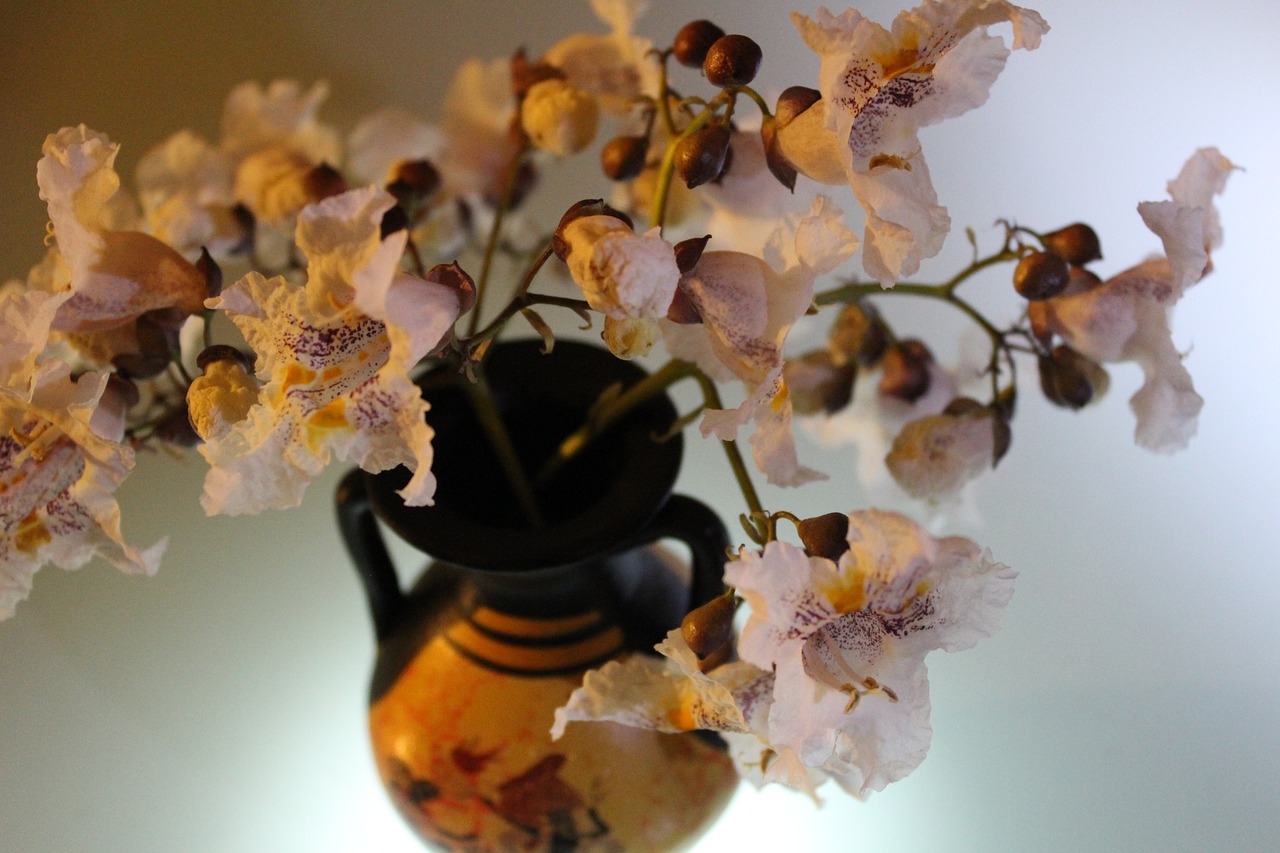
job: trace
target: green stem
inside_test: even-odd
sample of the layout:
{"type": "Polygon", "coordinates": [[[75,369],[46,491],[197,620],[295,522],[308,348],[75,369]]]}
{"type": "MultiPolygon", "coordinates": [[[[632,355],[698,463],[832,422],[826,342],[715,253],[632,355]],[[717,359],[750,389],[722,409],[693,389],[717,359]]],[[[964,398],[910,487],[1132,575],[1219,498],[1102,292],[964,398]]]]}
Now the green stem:
{"type": "Polygon", "coordinates": [[[655,191],[650,214],[652,224],[660,229],[664,224],[667,202],[674,171],[675,154],[679,143],[706,124],[716,113],[716,103],[714,100],[700,111],[679,135],[669,139],[656,179],[655,191]]]}
{"type": "Polygon", "coordinates": [[[735,90],[750,97],[757,105],[761,112],[764,119],[772,118],[772,114],[767,103],[761,95],[752,88],[748,86],[740,86],[735,90]]]}
{"type": "MultiPolygon", "coordinates": [[[[552,254],[552,248],[548,244],[528,268],[509,303],[494,319],[481,330],[474,328],[479,323],[474,323],[468,334],[465,344],[468,350],[473,349],[476,344],[497,335],[505,324],[516,314],[536,300],[527,293],[535,276],[552,254]]],[[[473,311],[473,320],[479,316],[479,302],[473,311]]],[[[553,297],[547,297],[548,301],[553,297]]]]}
{"type": "Polygon", "coordinates": [[[487,285],[506,212],[509,206],[521,164],[528,146],[522,146],[516,150],[507,166],[503,179],[502,191],[485,247],[480,276],[477,282],[477,300],[472,313],[468,330],[468,336],[473,334],[479,325],[484,299],[488,289],[487,285]]]}
{"type": "Polygon", "coordinates": [[[521,465],[510,436],[494,402],[492,392],[484,376],[482,366],[475,365],[475,382],[461,382],[462,386],[501,466],[516,498],[530,525],[536,528],[545,527],[546,523],[540,511],[530,482],[521,465]]]}
{"type": "MultiPolygon", "coordinates": [[[[750,516],[754,518],[766,515],[757,492],[751,479],[749,471],[735,440],[722,440],[721,443],[739,488],[748,507],[750,516]]],[[[695,376],[701,388],[707,408],[716,409],[723,409],[723,404],[713,381],[699,371],[695,376]]]]}
{"type": "Polygon", "coordinates": [[[676,381],[695,374],[696,369],[691,363],[673,359],[629,388],[598,410],[591,411],[585,423],[561,442],[556,452],[544,465],[535,479],[539,483],[544,483],[616,421],[649,399],[663,392],[676,381]]]}

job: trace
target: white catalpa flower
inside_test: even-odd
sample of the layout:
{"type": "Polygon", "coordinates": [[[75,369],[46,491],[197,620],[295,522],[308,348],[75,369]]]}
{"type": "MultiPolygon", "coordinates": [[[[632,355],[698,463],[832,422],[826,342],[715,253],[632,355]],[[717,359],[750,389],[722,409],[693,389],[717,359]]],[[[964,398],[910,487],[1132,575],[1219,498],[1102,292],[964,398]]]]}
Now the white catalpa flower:
{"type": "Polygon", "coordinates": [[[1147,225],[1162,239],[1167,257],[1149,260],[1100,282],[1092,279],[1085,289],[1071,289],[1036,308],[1040,320],[1074,349],[1096,362],[1136,361],[1144,370],[1145,382],[1129,402],[1138,420],[1134,437],[1139,445],[1158,452],[1172,452],[1186,447],[1196,430],[1198,414],[1203,404],[1170,334],[1170,312],[1185,290],[1209,271],[1209,252],[1221,243],[1221,230],[1211,198],[1222,191],[1234,165],[1215,149],[1202,149],[1195,153],[1169,187],[1172,201],[1142,203],[1138,209],[1147,225]]]}
{"type": "Polygon", "coordinates": [[[766,252],[767,260],[740,252],[703,252],[696,265],[680,279],[679,288],[702,321],[694,325],[664,324],[665,343],[673,356],[692,361],[714,378],[736,378],[747,384],[747,400],[735,410],[708,410],[701,424],[702,433],[731,441],[743,425],[754,420],[756,428],[751,440],[755,462],[775,485],[798,485],[822,476],[798,464],[791,426],[792,411],[783,377],[783,350],[789,330],[811,305],[814,279],[839,265],[856,251],[857,239],[842,223],[840,210],[820,196],[806,215],[778,229],[766,252]]]}
{"type": "Polygon", "coordinates": [[[68,570],[79,568],[97,554],[125,572],[154,574],[165,543],[141,551],[123,542],[119,508],[112,494],[133,466],[133,451],[123,443],[123,416],[104,395],[109,377],[104,373],[89,373],[73,378],[70,368],[59,360],[36,361],[46,345],[50,322],[69,295],[8,289],[0,295],[0,477],[0,619],[7,618],[30,591],[33,574],[48,562],[68,570]]]}
{"type": "Polygon", "coordinates": [[[904,515],[872,510],[848,515],[847,550],[838,560],[807,556],[802,549],[777,540],[726,565],[726,578],[752,610],[737,647],[742,658],[776,677],[764,740],[775,754],[791,753],[802,765],[830,776],[849,792],[861,796],[906,776],[922,761],[930,742],[928,683],[924,657],[932,649],[964,650],[995,631],[1000,614],[1011,596],[1015,574],[969,540],[958,537],[935,539],[904,515]]]}
{"type": "Polygon", "coordinates": [[[899,485],[914,498],[932,501],[947,501],[956,498],[964,486],[993,467],[995,462],[999,422],[995,411],[987,410],[978,414],[957,414],[941,413],[909,421],[897,435],[884,461],[887,468],[899,485]]]}
{"type": "Polygon", "coordinates": [[[52,321],[52,330],[83,337],[80,348],[108,360],[112,355],[139,351],[133,324],[144,314],[177,328],[187,316],[202,311],[207,286],[203,275],[179,253],[152,235],[120,227],[122,195],[117,192],[121,183],[113,164],[119,148],[104,135],[82,126],[64,128],[46,138],[36,173],[42,199],[46,201],[60,262],[46,258],[41,286],[55,292],[70,290],[70,297],[61,303],[52,321]]]}
{"type": "Polygon", "coordinates": [[[656,67],[647,54],[653,43],[633,34],[634,22],[643,14],[649,4],[643,0],[591,0],[592,9],[599,18],[612,28],[609,34],[578,33],[565,38],[546,52],[542,60],[563,72],[571,86],[597,97],[602,108],[615,115],[625,114],[633,105],[633,100],[644,93],[656,91],[656,67]]]}
{"type": "Polygon", "coordinates": [[[427,406],[407,372],[447,337],[462,307],[459,291],[445,284],[423,280],[397,271],[406,240],[403,230],[381,239],[381,217],[395,203],[390,195],[373,187],[345,193],[304,209],[298,218],[296,242],[308,259],[306,285],[250,273],[209,304],[226,312],[258,355],[256,371],[265,382],[253,407],[228,429],[222,424],[200,449],[211,465],[201,502],[209,514],[239,514],[298,504],[309,481],[335,456],[375,472],[405,464],[415,473],[401,494],[409,505],[429,504],[434,491],[430,429],[422,418],[427,406]]]}
{"type": "Polygon", "coordinates": [[[1000,0],[927,0],[915,9],[900,13],[888,31],[851,8],[838,16],[820,8],[816,20],[795,12],[792,17],[804,40],[822,59],[818,84],[823,99],[778,134],[782,154],[806,175],[826,183],[849,182],[867,213],[863,260],[866,271],[886,287],[917,270],[920,261],[939,252],[951,221],[939,204],[917,138],[917,129],[962,114],[984,102],[1009,53],[1001,39],[987,35],[988,27],[1004,22],[1013,23],[1013,48],[1035,49],[1049,27],[1037,13],[1000,0]]]}
{"type": "Polygon", "coordinates": [[[305,182],[306,175],[319,164],[335,165],[341,162],[341,141],[335,130],[317,121],[316,113],[328,94],[327,84],[317,83],[304,92],[295,80],[274,80],[265,88],[253,81],[237,85],[228,96],[223,110],[221,151],[234,163],[234,197],[264,223],[286,222],[310,201],[305,182]]]}
{"type": "Polygon", "coordinates": [[[136,171],[138,192],[149,232],[190,259],[198,257],[202,246],[215,256],[225,256],[244,239],[243,227],[232,213],[235,203],[231,162],[227,155],[191,131],[183,130],[174,134],[142,157],[136,171]]]}

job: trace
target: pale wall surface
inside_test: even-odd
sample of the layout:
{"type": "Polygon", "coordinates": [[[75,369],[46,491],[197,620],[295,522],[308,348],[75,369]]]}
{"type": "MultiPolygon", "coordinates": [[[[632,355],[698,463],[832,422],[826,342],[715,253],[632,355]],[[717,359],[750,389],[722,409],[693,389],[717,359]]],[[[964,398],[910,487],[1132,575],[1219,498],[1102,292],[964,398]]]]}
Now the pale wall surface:
{"type": "MultiPolygon", "coordinates": [[[[1280,7],[1262,1],[1226,4],[1046,0],[1041,9],[1055,28],[1037,54],[1015,56],[985,108],[923,135],[939,194],[957,225],[985,230],[1000,215],[1047,227],[1084,217],[1101,231],[1111,273],[1158,249],[1132,209],[1138,200],[1163,198],[1164,184],[1196,146],[1215,144],[1249,171],[1234,176],[1221,207],[1227,237],[1213,276],[1183,300],[1174,328],[1206,405],[1189,451],[1158,459],[1131,446],[1132,419],[1124,400],[1138,385],[1137,369],[1116,370],[1110,397],[1076,417],[1025,396],[1010,456],[979,491],[980,523],[952,523],[1023,573],[1000,635],[963,656],[933,658],[933,753],[911,778],[861,804],[830,790],[824,810],[784,791],[746,792],[701,849],[1032,851],[1266,851],[1280,846],[1280,686],[1277,461],[1276,216],[1280,7]]],[[[126,532],[137,543],[173,535],[158,578],[129,579],[99,564],[72,575],[47,568],[0,638],[0,845],[5,851],[254,852],[417,849],[382,798],[363,741],[362,702],[373,648],[360,594],[329,517],[334,474],[315,483],[302,510],[250,519],[203,520],[197,501],[203,462],[145,457],[122,491],[126,532]]],[[[186,125],[213,137],[224,93],[243,78],[328,78],[334,94],[322,115],[344,128],[372,106],[391,102],[434,117],[451,68],[468,55],[499,56],[522,41],[535,52],[573,29],[597,29],[577,2],[477,3],[356,3],[232,2],[182,4],[7,2],[0,11],[0,191],[0,275],[20,275],[39,257],[44,218],[33,175],[41,138],[62,125],[84,121],[124,143],[119,166],[126,177],[146,147],[186,125]]],[[[658,3],[643,29],[658,38],[698,15],[759,37],[766,50],[765,78],[783,85],[810,79],[817,67],[781,13],[725,2],[658,3]]],[[[811,513],[862,506],[848,448],[820,457],[834,482],[800,497],[769,493],[765,503],[811,513]]],[[[681,488],[707,497],[729,518],[741,510],[719,455],[704,447],[689,464],[681,488]]],[[[968,249],[955,233],[935,274],[940,278],[968,249]]],[[[863,11],[886,22],[896,10],[880,1],[863,11]]],[[[995,280],[981,287],[1000,305],[1007,284],[995,280]]]]}

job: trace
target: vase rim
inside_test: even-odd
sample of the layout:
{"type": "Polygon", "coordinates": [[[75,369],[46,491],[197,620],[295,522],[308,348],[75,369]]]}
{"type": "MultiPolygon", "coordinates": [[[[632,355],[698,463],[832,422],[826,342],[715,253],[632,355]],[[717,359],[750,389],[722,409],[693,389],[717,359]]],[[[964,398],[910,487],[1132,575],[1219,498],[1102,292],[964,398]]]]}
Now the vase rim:
{"type": "MultiPolygon", "coordinates": [[[[529,572],[574,564],[641,544],[638,539],[669,498],[683,458],[682,438],[678,433],[658,442],[679,416],[670,398],[663,394],[654,396],[611,425],[600,441],[607,442],[607,464],[573,472],[575,483],[592,490],[590,501],[572,516],[552,521],[540,528],[494,524],[443,499],[428,507],[406,507],[395,492],[405,481],[405,469],[366,475],[371,500],[379,517],[406,542],[438,560],[469,568],[500,572],[529,572]]],[[[557,341],[551,354],[543,355],[541,339],[499,342],[485,360],[485,374],[500,409],[507,413],[520,406],[568,407],[583,416],[604,390],[618,382],[628,387],[648,375],[639,365],[619,359],[598,346],[574,341],[557,341]]],[[[447,395],[423,391],[432,409],[425,415],[438,436],[453,424],[444,408],[458,403],[447,395]]],[[[456,472],[450,463],[440,475],[456,472]]]]}

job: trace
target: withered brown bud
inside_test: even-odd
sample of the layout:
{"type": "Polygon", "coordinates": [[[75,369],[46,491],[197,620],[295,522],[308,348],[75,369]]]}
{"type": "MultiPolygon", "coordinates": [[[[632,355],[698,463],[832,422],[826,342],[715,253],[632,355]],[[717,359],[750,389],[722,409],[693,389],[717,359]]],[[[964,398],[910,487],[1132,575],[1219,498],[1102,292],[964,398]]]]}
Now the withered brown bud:
{"type": "Polygon", "coordinates": [[[512,90],[517,100],[522,99],[535,84],[549,79],[564,79],[566,76],[563,71],[543,61],[530,62],[524,48],[520,48],[513,54],[511,62],[511,70],[512,90]]]}
{"type": "Polygon", "coordinates": [[[196,268],[204,278],[206,283],[206,294],[208,298],[214,298],[220,295],[223,281],[221,268],[208,252],[202,245],[200,257],[195,264],[196,268]]]}
{"type": "Polygon", "coordinates": [[[237,361],[248,372],[252,372],[253,366],[253,358],[237,348],[226,344],[215,344],[204,349],[197,357],[197,367],[202,371],[207,370],[208,366],[214,362],[226,360],[237,361]]]}
{"type": "Polygon", "coordinates": [[[709,50],[716,41],[725,36],[725,32],[712,22],[705,20],[695,20],[685,25],[677,34],[673,43],[673,55],[680,64],[692,68],[702,68],[709,50]]]}
{"type": "Polygon", "coordinates": [[[887,348],[883,356],[882,374],[879,387],[881,393],[913,404],[928,392],[931,380],[928,366],[933,360],[932,355],[922,341],[915,339],[908,339],[887,348]]]}
{"type": "Polygon", "coordinates": [[[308,199],[313,203],[345,192],[349,189],[345,179],[337,169],[327,163],[322,163],[309,170],[304,178],[304,190],[308,199]]]}
{"type": "Polygon", "coordinates": [[[1050,252],[1031,252],[1020,259],[1013,273],[1013,284],[1019,294],[1030,301],[1040,301],[1060,295],[1066,288],[1070,280],[1070,272],[1067,261],[1058,255],[1050,252]]]}
{"type": "Polygon", "coordinates": [[[1047,249],[1062,258],[1070,265],[1079,266],[1102,258],[1098,235],[1089,225],[1082,223],[1075,223],[1042,236],[1047,249]]]}
{"type": "Polygon", "coordinates": [[[711,234],[702,237],[692,238],[681,241],[674,246],[675,255],[678,268],[682,274],[692,271],[696,266],[707,244],[711,238],[711,234]]]}
{"type": "Polygon", "coordinates": [[[736,608],[736,600],[732,594],[725,594],[718,597],[688,613],[682,621],[681,630],[683,637],[691,650],[701,659],[709,656],[731,641],[733,632],[733,619],[736,608]]]}
{"type": "Polygon", "coordinates": [[[741,86],[749,84],[755,77],[760,67],[762,59],[762,50],[756,42],[745,35],[732,34],[723,36],[715,41],[708,50],[703,63],[703,70],[708,82],[720,87],[741,86]]]}
{"type": "Polygon", "coordinates": [[[838,362],[828,350],[811,351],[795,359],[787,359],[784,365],[784,378],[794,410],[800,414],[833,413],[842,409],[851,401],[857,373],[857,364],[853,361],[838,362]]]}
{"type": "Polygon", "coordinates": [[[790,191],[794,191],[795,183],[798,175],[798,171],[783,154],[778,143],[778,132],[781,128],[775,117],[766,117],[762,123],[760,131],[762,145],[765,155],[766,164],[770,171],[781,184],[790,191]]]}
{"type": "Polygon", "coordinates": [[[805,549],[810,556],[822,557],[837,561],[849,548],[847,537],[849,519],[845,513],[833,512],[803,520],[798,525],[798,532],[805,549]]]}
{"type": "Polygon", "coordinates": [[[682,140],[677,146],[675,154],[675,172],[686,185],[691,189],[714,180],[719,176],[725,167],[731,134],[727,125],[720,123],[701,128],[682,140]]]}
{"type": "Polygon", "coordinates": [[[607,177],[615,181],[629,180],[636,177],[644,168],[649,145],[647,136],[617,136],[606,143],[601,152],[601,162],[602,170],[607,177]]]}
{"type": "Polygon", "coordinates": [[[566,260],[569,250],[569,246],[563,235],[564,229],[572,222],[577,219],[589,216],[602,215],[612,216],[622,221],[629,227],[634,229],[634,223],[628,215],[608,205],[601,199],[583,199],[570,206],[562,216],[553,235],[552,242],[553,252],[562,260],[566,260]]]}
{"type": "Polygon", "coordinates": [[[828,336],[828,348],[837,360],[854,361],[864,366],[872,366],[881,359],[888,345],[888,337],[878,311],[869,303],[856,302],[845,306],[836,317],[828,336]]]}
{"type": "Polygon", "coordinates": [[[380,225],[380,238],[384,240],[392,234],[408,228],[410,224],[410,218],[403,205],[397,204],[387,210],[383,215],[380,225]]]}
{"type": "Polygon", "coordinates": [[[678,287],[666,315],[668,320],[683,325],[692,325],[704,322],[697,308],[689,298],[685,291],[678,287]]]}
{"type": "Polygon", "coordinates": [[[460,315],[469,312],[475,305],[477,298],[477,290],[473,278],[455,262],[448,264],[439,264],[431,268],[424,277],[426,281],[442,284],[458,293],[460,315]]]}
{"type": "Polygon", "coordinates": [[[411,207],[429,198],[440,189],[442,180],[438,169],[428,159],[402,161],[396,165],[392,180],[387,184],[387,190],[401,202],[411,207]]]}
{"type": "Polygon", "coordinates": [[[1077,411],[1105,391],[1109,381],[1106,371],[1099,365],[1066,345],[1059,345],[1053,349],[1049,356],[1039,358],[1038,363],[1041,388],[1047,399],[1056,405],[1077,411]]]}

